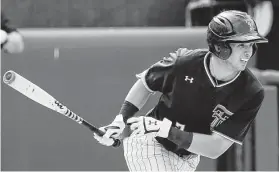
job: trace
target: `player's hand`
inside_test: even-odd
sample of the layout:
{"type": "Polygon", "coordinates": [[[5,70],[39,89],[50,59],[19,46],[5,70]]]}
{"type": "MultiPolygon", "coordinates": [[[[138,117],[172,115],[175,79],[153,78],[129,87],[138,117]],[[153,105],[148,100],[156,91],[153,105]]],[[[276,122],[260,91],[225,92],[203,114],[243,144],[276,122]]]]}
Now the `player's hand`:
{"type": "Polygon", "coordinates": [[[105,126],[98,129],[106,133],[104,134],[106,135],[100,136],[96,135],[98,134],[93,133],[95,139],[101,144],[107,146],[112,146],[114,142],[114,141],[111,137],[110,139],[111,132],[105,132],[108,130],[105,130],[105,127],[107,126],[105,126]]]}
{"type": "Polygon", "coordinates": [[[113,122],[107,126],[102,126],[104,127],[98,128],[102,131],[106,133],[102,136],[103,137],[96,135],[94,132],[94,138],[101,144],[107,146],[112,146],[114,142],[112,138],[111,137],[115,138],[119,137],[122,133],[125,127],[125,122],[124,124],[123,116],[121,115],[117,115],[113,122]]]}
{"type": "Polygon", "coordinates": [[[10,33],[9,33],[7,37],[7,41],[3,46],[3,50],[8,53],[21,53],[23,51],[24,47],[24,45],[22,37],[18,32],[12,32],[10,33]]]}
{"type": "Polygon", "coordinates": [[[131,136],[138,135],[143,135],[147,133],[154,132],[158,132],[160,129],[161,123],[162,121],[156,119],[151,117],[139,116],[141,117],[132,117],[127,120],[127,124],[130,125],[128,124],[132,125],[130,127],[132,131],[132,132],[131,136]]]}

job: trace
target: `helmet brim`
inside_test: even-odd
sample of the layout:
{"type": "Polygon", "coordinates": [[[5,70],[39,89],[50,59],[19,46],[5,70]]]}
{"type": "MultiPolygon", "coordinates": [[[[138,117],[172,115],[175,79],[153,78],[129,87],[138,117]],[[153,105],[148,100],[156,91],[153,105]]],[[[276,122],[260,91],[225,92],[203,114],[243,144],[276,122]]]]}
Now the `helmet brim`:
{"type": "Polygon", "coordinates": [[[267,43],[268,41],[269,40],[265,38],[258,34],[244,34],[246,35],[237,36],[226,39],[226,41],[233,42],[247,42],[262,43],[267,43]]]}

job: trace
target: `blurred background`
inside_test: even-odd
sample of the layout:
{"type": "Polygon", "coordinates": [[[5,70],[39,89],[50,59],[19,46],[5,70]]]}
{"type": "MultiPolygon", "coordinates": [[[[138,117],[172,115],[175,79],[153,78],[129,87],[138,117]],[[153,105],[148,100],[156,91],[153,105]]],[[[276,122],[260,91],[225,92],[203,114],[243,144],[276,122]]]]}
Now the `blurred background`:
{"type": "Polygon", "coordinates": [[[185,7],[188,2],[184,0],[178,0],[174,1],[170,0],[144,0],[140,1],[132,0],[81,0],[77,2],[76,0],[52,0],[48,1],[40,0],[2,0],[2,8],[15,24],[23,28],[37,27],[44,28],[55,27],[53,28],[82,27],[134,27],[139,26],[139,27],[162,26],[184,26],[184,19],[185,7]],[[176,10],[170,11],[170,7],[176,10]]]}
{"type": "MultiPolygon", "coordinates": [[[[265,88],[266,94],[263,104],[253,126],[247,136],[243,146],[234,145],[226,153],[216,160],[203,157],[197,171],[279,171],[278,116],[278,81],[274,75],[279,69],[279,65],[277,52],[279,36],[278,27],[278,2],[270,0],[142,0],[11,0],[1,0],[1,10],[24,37],[24,52],[16,54],[1,52],[1,74],[9,70],[13,70],[40,86],[75,112],[96,126],[100,126],[108,124],[118,112],[129,89],[136,80],[135,75],[164,56],[180,47],[195,48],[207,48],[206,41],[206,27],[213,16],[226,9],[235,9],[247,12],[255,18],[261,34],[269,39],[269,45],[260,45],[258,52],[248,66],[256,71],[265,88]]],[[[1,88],[1,171],[128,171],[121,148],[115,149],[102,146],[94,140],[91,133],[71,120],[35,103],[16,92],[2,83],[1,88]]],[[[149,100],[141,113],[143,114],[155,104],[160,95],[156,95],[149,100]]]]}

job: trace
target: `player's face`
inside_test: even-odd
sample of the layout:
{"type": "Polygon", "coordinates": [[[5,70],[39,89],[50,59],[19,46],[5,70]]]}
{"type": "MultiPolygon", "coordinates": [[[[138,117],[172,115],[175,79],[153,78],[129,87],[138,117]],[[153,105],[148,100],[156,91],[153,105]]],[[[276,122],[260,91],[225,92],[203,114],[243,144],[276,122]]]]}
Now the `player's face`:
{"type": "Polygon", "coordinates": [[[254,43],[230,43],[230,45],[232,49],[232,53],[230,57],[227,61],[227,62],[232,69],[232,70],[237,71],[243,71],[246,67],[247,64],[253,53],[253,47],[254,43]]]}

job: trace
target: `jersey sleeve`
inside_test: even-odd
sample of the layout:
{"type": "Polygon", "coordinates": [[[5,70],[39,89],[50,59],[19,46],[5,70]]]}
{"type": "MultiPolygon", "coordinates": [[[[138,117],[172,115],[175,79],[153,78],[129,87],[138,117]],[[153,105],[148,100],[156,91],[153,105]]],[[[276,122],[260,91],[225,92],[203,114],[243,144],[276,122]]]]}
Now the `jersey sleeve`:
{"type": "Polygon", "coordinates": [[[235,113],[227,120],[215,128],[214,127],[213,132],[222,136],[237,143],[241,145],[255,118],[261,106],[264,96],[264,92],[265,91],[261,90],[251,99],[243,105],[240,109],[240,110],[235,113]]]}
{"type": "Polygon", "coordinates": [[[158,92],[166,93],[170,91],[173,85],[173,81],[175,77],[175,72],[176,70],[179,57],[185,55],[189,50],[185,48],[179,48],[176,52],[172,53],[170,53],[168,57],[163,57],[161,60],[154,64],[150,66],[150,67],[139,74],[136,75],[138,79],[141,79],[146,88],[151,92],[153,92],[160,91],[158,92]]]}

